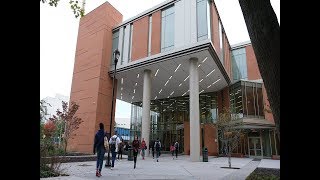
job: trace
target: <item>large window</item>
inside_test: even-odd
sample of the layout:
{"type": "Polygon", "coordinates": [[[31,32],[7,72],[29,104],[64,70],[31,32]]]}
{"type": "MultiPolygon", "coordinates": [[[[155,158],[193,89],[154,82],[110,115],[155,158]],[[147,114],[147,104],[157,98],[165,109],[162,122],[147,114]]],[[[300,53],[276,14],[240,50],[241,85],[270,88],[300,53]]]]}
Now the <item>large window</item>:
{"type": "Polygon", "coordinates": [[[246,55],[245,48],[239,48],[241,49],[232,50],[232,67],[233,79],[234,81],[241,80],[247,80],[248,77],[247,72],[247,68],[246,55]]]}
{"type": "Polygon", "coordinates": [[[197,40],[200,41],[208,38],[208,31],[207,14],[207,0],[197,0],[197,40]]]}
{"type": "Polygon", "coordinates": [[[164,51],[172,50],[174,47],[174,6],[172,6],[162,11],[161,37],[161,52],[166,52],[164,51]]]}
{"type": "Polygon", "coordinates": [[[113,52],[118,48],[119,38],[119,30],[118,30],[114,32],[112,36],[112,52],[110,64],[113,65],[114,63],[113,58],[114,60],[114,54],[113,52]]]}
{"type": "Polygon", "coordinates": [[[204,94],[200,94],[199,96],[200,110],[200,119],[201,123],[214,123],[217,121],[218,115],[217,101],[217,97],[216,93],[208,93],[204,94]]]}
{"type": "Polygon", "coordinates": [[[239,81],[231,86],[230,91],[230,96],[231,112],[239,118],[245,117],[252,118],[264,118],[263,105],[262,85],[263,84],[259,83],[244,81],[239,81]]]}
{"type": "Polygon", "coordinates": [[[132,43],[133,29],[133,25],[131,22],[130,26],[130,30],[129,45],[129,49],[128,54],[129,52],[128,57],[128,62],[132,61],[131,60],[132,50],[132,43]]]}

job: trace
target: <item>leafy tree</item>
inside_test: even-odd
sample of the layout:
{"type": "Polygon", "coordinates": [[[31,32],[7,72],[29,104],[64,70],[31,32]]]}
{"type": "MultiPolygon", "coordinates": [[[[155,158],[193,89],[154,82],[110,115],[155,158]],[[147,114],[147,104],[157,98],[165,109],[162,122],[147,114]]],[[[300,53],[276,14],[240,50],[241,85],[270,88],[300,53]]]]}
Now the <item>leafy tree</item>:
{"type": "Polygon", "coordinates": [[[229,168],[233,168],[231,166],[231,154],[233,150],[237,146],[240,141],[240,137],[242,133],[243,129],[238,127],[243,125],[242,121],[238,116],[236,113],[232,113],[227,109],[225,108],[222,113],[220,113],[217,121],[216,124],[218,130],[218,134],[219,140],[223,143],[222,145],[224,148],[225,153],[228,155],[228,162],[229,168]]]}
{"type": "MultiPolygon", "coordinates": [[[[77,1],[69,0],[70,7],[72,10],[76,18],[81,17],[83,17],[85,12],[85,0],[83,0],[82,4],[82,8],[81,6],[80,8],[79,1],[77,1]]],[[[57,7],[58,4],[60,0],[49,0],[49,2],[46,1],[48,0],[41,0],[39,1],[43,3],[47,3],[51,6],[57,7]]]]}
{"type": "Polygon", "coordinates": [[[53,115],[53,117],[49,119],[56,123],[60,121],[59,120],[63,121],[64,127],[63,134],[64,150],[66,153],[66,147],[67,149],[68,142],[72,134],[73,135],[74,131],[78,129],[80,124],[84,121],[83,120],[75,115],[79,107],[75,102],[71,102],[70,108],[69,106],[68,108],[68,103],[63,101],[62,102],[62,113],[58,108],[56,115],[53,115]]]}
{"type": "Polygon", "coordinates": [[[49,138],[52,137],[52,136],[54,133],[56,129],[56,125],[55,124],[52,120],[48,120],[44,125],[44,132],[45,136],[49,138]]]}
{"type": "Polygon", "coordinates": [[[280,142],[280,26],[275,13],[271,5],[270,0],[239,0],[239,1],[251,41],[253,49],[254,50],[258,65],[266,90],[270,103],[272,113],[273,114],[278,138],[280,142]]]}

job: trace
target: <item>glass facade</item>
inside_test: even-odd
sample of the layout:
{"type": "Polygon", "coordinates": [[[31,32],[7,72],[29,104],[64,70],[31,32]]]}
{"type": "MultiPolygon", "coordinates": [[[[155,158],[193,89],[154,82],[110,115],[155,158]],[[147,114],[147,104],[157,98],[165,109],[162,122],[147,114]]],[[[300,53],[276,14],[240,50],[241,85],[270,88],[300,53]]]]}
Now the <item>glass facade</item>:
{"type": "Polygon", "coordinates": [[[161,31],[161,52],[166,52],[164,51],[172,50],[174,47],[174,10],[174,6],[170,6],[162,11],[161,31]]]}
{"type": "Polygon", "coordinates": [[[232,59],[231,57],[232,63],[232,67],[233,81],[242,80],[247,80],[248,78],[247,72],[247,68],[246,53],[245,48],[238,48],[240,49],[232,50],[232,59]]]}
{"type": "MultiPolygon", "coordinates": [[[[156,140],[158,137],[163,145],[163,151],[169,151],[170,144],[177,140],[178,140],[181,148],[180,149],[181,153],[184,149],[184,122],[189,120],[189,96],[184,96],[182,97],[177,97],[166,99],[152,100],[150,108],[151,112],[150,114],[151,118],[150,129],[150,141],[156,140]]],[[[200,123],[212,123],[216,122],[218,113],[217,106],[217,97],[216,93],[208,93],[199,95],[200,109],[200,123]]],[[[139,137],[141,134],[142,108],[142,102],[132,103],[130,138],[131,141],[136,133],[139,137]]]]}
{"type": "Polygon", "coordinates": [[[208,39],[208,30],[207,13],[207,0],[197,0],[197,40],[200,41],[206,39],[208,39]]]}
{"type": "Polygon", "coordinates": [[[261,83],[243,81],[239,81],[231,86],[230,89],[230,104],[231,112],[239,118],[247,117],[248,118],[258,118],[262,119],[264,118],[264,114],[263,110],[264,108],[263,104],[262,85],[261,83]]]}
{"type": "Polygon", "coordinates": [[[113,58],[114,60],[114,54],[113,52],[118,48],[119,38],[119,30],[118,30],[114,32],[113,31],[112,40],[112,52],[110,64],[113,65],[114,63],[113,58]]]}
{"type": "Polygon", "coordinates": [[[129,46],[129,52],[128,50],[129,53],[128,58],[128,62],[132,61],[131,60],[132,48],[132,43],[133,29],[133,25],[131,22],[130,27],[130,34],[129,41],[130,39],[129,46]]]}

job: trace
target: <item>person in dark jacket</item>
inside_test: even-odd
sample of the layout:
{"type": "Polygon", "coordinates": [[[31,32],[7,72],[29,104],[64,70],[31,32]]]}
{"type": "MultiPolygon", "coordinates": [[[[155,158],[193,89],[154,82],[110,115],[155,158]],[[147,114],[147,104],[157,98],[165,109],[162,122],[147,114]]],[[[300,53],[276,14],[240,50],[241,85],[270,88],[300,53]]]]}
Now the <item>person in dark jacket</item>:
{"type": "Polygon", "coordinates": [[[95,136],[94,141],[93,153],[94,155],[97,151],[97,157],[96,172],[96,176],[99,177],[101,176],[101,173],[103,161],[105,152],[104,141],[105,134],[104,129],[104,124],[102,123],[100,123],[99,126],[100,129],[98,131],[95,136]]]}
{"type": "Polygon", "coordinates": [[[149,155],[151,150],[152,150],[152,155],[154,160],[154,140],[151,140],[149,144],[149,155]]]}
{"type": "Polygon", "coordinates": [[[156,151],[156,155],[157,161],[158,163],[158,158],[159,158],[161,151],[160,153],[161,147],[161,143],[158,137],[157,140],[155,142],[154,147],[156,151]]]}
{"type": "Polygon", "coordinates": [[[138,137],[139,136],[135,135],[135,138],[132,143],[133,150],[134,162],[134,170],[136,167],[137,157],[140,146],[140,141],[139,143],[138,137]]]}

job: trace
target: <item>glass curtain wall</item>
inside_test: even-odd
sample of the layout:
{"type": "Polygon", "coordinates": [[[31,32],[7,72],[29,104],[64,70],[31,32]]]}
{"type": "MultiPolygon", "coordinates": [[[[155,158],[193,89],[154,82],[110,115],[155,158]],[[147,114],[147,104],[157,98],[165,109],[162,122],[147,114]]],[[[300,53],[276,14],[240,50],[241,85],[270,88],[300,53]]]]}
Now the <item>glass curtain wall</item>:
{"type": "Polygon", "coordinates": [[[262,85],[261,83],[252,82],[244,81],[239,81],[231,86],[230,89],[230,96],[231,112],[236,116],[239,118],[247,117],[248,118],[257,118],[264,119],[264,114],[263,110],[264,108],[263,104],[262,85]]]}
{"type": "MultiPolygon", "coordinates": [[[[166,99],[152,100],[150,108],[151,112],[150,114],[151,118],[150,129],[150,141],[157,140],[155,139],[159,138],[163,146],[162,151],[170,151],[170,144],[178,140],[180,147],[180,152],[183,152],[184,148],[184,122],[189,120],[189,96],[184,96],[182,97],[177,97],[166,99]]],[[[200,119],[201,123],[212,123],[216,122],[218,113],[217,106],[217,98],[216,93],[208,93],[204,94],[200,94],[200,119]]],[[[141,135],[142,106],[142,102],[132,103],[131,121],[130,136],[131,136],[130,140],[132,141],[135,134],[139,136],[141,135]]]]}

